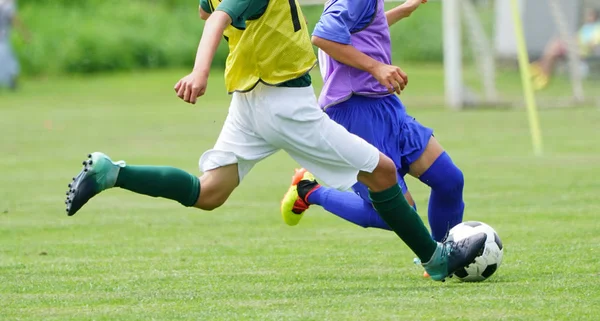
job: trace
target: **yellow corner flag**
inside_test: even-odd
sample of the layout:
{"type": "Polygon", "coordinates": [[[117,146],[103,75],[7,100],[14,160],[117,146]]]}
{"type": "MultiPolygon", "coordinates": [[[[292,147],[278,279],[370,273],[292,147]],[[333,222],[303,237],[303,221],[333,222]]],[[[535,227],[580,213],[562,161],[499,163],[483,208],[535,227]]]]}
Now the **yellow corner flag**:
{"type": "Polygon", "coordinates": [[[529,122],[534,152],[537,157],[542,154],[542,140],[536,103],[531,81],[529,65],[529,60],[523,29],[518,1],[519,0],[511,0],[511,5],[513,22],[517,44],[519,66],[528,114],[529,122]]]}

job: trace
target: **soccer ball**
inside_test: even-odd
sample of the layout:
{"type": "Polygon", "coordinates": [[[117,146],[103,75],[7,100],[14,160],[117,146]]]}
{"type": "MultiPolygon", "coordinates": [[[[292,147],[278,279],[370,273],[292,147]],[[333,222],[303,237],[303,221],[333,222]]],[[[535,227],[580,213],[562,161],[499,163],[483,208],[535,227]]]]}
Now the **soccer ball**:
{"type": "Polygon", "coordinates": [[[495,273],[500,266],[503,258],[503,246],[500,238],[494,229],[490,226],[484,223],[476,221],[468,221],[457,225],[449,231],[448,240],[459,241],[480,232],[486,233],[487,237],[483,254],[477,257],[474,263],[455,272],[454,275],[460,280],[466,282],[477,282],[485,280],[495,273]]]}

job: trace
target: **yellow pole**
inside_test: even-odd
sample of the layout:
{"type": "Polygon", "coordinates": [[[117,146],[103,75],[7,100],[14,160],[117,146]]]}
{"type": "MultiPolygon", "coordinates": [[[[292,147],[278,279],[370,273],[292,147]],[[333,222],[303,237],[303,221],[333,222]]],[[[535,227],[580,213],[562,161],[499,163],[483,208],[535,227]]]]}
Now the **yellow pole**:
{"type": "Polygon", "coordinates": [[[534,154],[538,156],[542,154],[542,140],[536,103],[530,75],[529,60],[523,29],[518,1],[519,0],[511,0],[511,6],[516,39],[517,43],[519,66],[528,114],[529,122],[534,152],[534,154]]]}

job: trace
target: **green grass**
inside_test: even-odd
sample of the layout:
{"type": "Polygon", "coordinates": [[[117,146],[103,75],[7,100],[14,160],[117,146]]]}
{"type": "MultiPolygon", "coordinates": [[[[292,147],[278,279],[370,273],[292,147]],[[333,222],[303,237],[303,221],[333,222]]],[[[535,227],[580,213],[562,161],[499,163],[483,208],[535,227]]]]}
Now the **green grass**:
{"type": "MultiPolygon", "coordinates": [[[[505,260],[491,280],[476,284],[464,284],[454,280],[439,284],[421,277],[421,270],[412,265],[413,254],[390,232],[358,228],[316,208],[311,210],[298,227],[285,227],[278,213],[279,198],[286,189],[295,163],[282,152],[255,167],[226,205],[212,213],[183,208],[164,199],[153,199],[119,190],[109,190],[93,200],[73,218],[65,215],[63,201],[67,184],[89,151],[101,150],[135,164],[169,164],[196,173],[198,156],[213,145],[227,111],[228,97],[224,92],[221,74],[212,75],[208,94],[196,107],[179,102],[171,88],[183,72],[137,73],[89,78],[52,78],[26,82],[22,92],[0,97],[0,320],[497,320],[596,320],[600,312],[600,246],[599,201],[600,149],[597,138],[600,113],[596,108],[553,109],[540,112],[545,142],[545,157],[532,157],[526,116],[524,110],[448,112],[439,108],[419,108],[419,102],[428,96],[440,97],[441,79],[440,66],[423,67],[423,75],[418,75],[418,66],[411,66],[408,74],[414,74],[405,97],[413,116],[436,130],[436,135],[465,173],[466,219],[484,221],[495,227],[505,243],[505,260]]],[[[407,181],[425,219],[429,191],[411,177],[407,181]]]]}

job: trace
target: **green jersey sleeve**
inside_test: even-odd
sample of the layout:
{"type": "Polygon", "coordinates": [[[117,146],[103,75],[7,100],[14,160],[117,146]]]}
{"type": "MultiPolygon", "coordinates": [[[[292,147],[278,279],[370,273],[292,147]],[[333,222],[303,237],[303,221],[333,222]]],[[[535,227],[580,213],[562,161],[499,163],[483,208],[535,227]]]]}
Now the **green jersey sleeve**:
{"type": "MultiPolygon", "coordinates": [[[[222,11],[228,14],[232,20],[232,26],[239,29],[245,29],[247,20],[258,19],[266,10],[269,0],[224,0],[214,9],[217,11],[222,11]]],[[[205,2],[209,0],[201,0],[205,2]]]]}
{"type": "Polygon", "coordinates": [[[200,7],[203,8],[201,9],[207,13],[212,13],[212,10],[210,5],[209,0],[201,0],[200,3],[200,7]]]}

